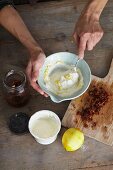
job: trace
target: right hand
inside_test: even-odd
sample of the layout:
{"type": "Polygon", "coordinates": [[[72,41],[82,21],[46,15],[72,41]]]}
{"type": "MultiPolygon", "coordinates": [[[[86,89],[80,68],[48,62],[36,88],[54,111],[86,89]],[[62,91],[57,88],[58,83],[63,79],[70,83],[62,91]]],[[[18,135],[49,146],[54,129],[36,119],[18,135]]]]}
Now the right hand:
{"type": "Polygon", "coordinates": [[[99,42],[103,35],[103,31],[99,22],[99,19],[95,17],[91,16],[90,17],[87,15],[83,14],[79,19],[76,25],[74,35],[73,35],[78,48],[78,55],[81,59],[82,58],[84,57],[84,53],[86,49],[90,51],[91,50],[95,47],[95,45],[99,42]]]}

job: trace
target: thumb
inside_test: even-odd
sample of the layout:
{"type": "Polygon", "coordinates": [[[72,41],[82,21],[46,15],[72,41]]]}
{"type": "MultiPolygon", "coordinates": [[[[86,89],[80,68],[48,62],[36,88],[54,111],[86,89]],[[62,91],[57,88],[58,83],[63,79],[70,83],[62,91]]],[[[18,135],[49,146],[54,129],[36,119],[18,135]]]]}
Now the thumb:
{"type": "Polygon", "coordinates": [[[78,49],[79,47],[79,37],[76,32],[75,32],[73,36],[76,44],[77,46],[78,49]]]}
{"type": "Polygon", "coordinates": [[[38,68],[34,66],[32,73],[32,81],[35,82],[37,81],[39,73],[39,69],[38,68]]]}
{"type": "Polygon", "coordinates": [[[39,70],[34,71],[36,70],[34,70],[32,73],[32,81],[35,82],[37,81],[39,73],[39,70]]]}
{"type": "Polygon", "coordinates": [[[32,81],[35,82],[36,82],[38,78],[39,72],[40,67],[38,61],[37,61],[33,63],[32,72],[32,81]]]}

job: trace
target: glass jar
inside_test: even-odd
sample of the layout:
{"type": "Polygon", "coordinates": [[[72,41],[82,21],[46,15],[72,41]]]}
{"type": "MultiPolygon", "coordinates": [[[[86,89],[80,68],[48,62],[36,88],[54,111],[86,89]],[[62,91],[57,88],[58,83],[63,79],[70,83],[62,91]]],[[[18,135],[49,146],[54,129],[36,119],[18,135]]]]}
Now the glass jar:
{"type": "Polygon", "coordinates": [[[4,81],[3,79],[4,91],[5,98],[9,104],[16,107],[20,107],[23,106],[28,102],[30,94],[29,93],[29,87],[26,77],[26,75],[21,71],[10,70],[5,76],[4,81]]]}

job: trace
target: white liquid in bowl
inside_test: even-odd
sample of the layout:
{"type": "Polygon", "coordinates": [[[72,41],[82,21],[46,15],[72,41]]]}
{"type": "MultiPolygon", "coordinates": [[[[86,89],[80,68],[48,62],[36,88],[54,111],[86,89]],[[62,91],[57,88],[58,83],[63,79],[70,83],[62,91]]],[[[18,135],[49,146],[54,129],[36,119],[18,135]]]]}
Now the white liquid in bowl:
{"type": "Polygon", "coordinates": [[[48,138],[53,136],[57,133],[58,129],[58,125],[56,121],[53,117],[43,117],[45,118],[41,118],[37,119],[32,127],[32,132],[34,135],[39,137],[40,138],[48,138]]]}

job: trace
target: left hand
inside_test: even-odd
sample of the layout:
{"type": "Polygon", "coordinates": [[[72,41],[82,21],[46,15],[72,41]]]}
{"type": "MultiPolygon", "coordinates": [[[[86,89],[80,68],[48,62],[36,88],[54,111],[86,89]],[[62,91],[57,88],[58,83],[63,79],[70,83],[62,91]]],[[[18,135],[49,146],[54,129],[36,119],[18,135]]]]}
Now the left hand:
{"type": "Polygon", "coordinates": [[[46,57],[42,49],[37,48],[35,51],[30,52],[31,56],[31,57],[28,63],[26,70],[27,75],[31,86],[38,92],[42,95],[45,95],[43,96],[48,97],[48,95],[41,89],[37,83],[37,79],[39,74],[39,71],[42,66],[44,62],[46,57]]]}

